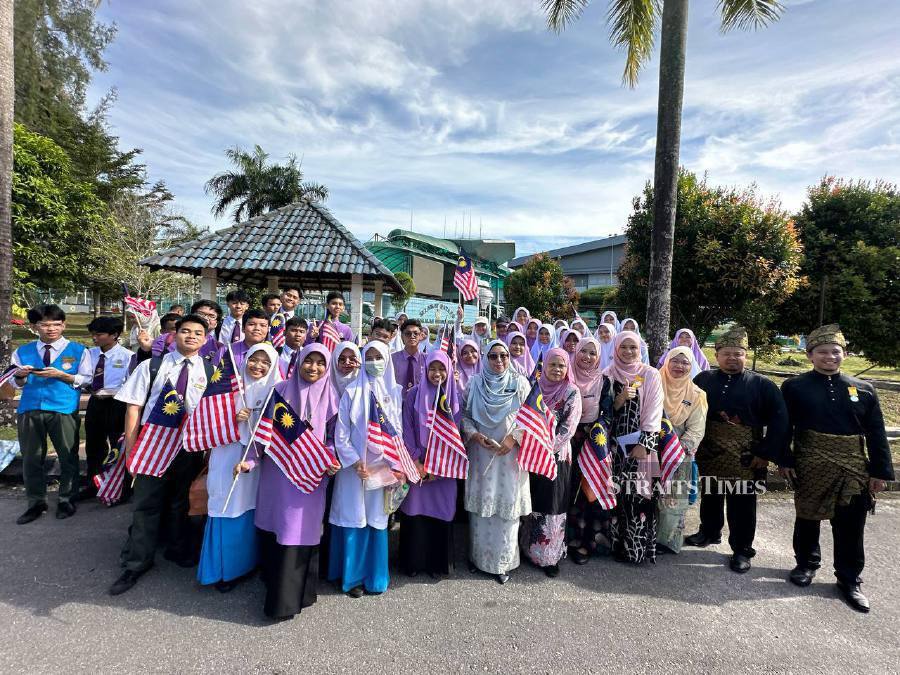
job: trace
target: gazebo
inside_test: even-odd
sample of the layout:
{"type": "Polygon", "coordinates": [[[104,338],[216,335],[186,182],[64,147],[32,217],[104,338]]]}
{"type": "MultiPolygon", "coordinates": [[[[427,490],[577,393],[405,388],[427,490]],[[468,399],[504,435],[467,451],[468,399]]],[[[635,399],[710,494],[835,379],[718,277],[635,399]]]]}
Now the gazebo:
{"type": "Polygon", "coordinates": [[[141,264],[156,270],[162,269],[199,276],[201,297],[215,298],[217,283],[263,288],[276,293],[282,283],[291,282],[305,289],[350,291],[351,328],[359,336],[362,325],[362,295],[364,290],[373,291],[376,308],[380,308],[383,290],[403,292],[394,275],[321,204],[298,202],[223,229],[141,260],[141,264]]]}

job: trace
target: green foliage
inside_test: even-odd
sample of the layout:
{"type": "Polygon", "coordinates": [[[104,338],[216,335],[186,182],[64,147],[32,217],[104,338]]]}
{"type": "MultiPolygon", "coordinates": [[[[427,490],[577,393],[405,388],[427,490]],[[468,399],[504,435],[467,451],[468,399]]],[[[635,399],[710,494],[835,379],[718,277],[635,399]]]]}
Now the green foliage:
{"type": "Polygon", "coordinates": [[[37,287],[71,288],[85,280],[84,272],[90,268],[90,243],[96,239],[104,220],[103,205],[90,184],[78,181],[72,174],[71,164],[64,150],[51,140],[16,124],[14,128],[14,169],[12,187],[12,218],[15,302],[21,304],[26,293],[37,287]]]}
{"type": "Polygon", "coordinates": [[[821,295],[824,287],[824,304],[823,323],[840,323],[853,350],[862,350],[869,360],[884,365],[900,365],[900,340],[897,336],[897,327],[900,323],[900,222],[900,193],[895,185],[880,182],[848,181],[827,177],[809,190],[808,199],[795,219],[797,230],[804,247],[804,257],[801,269],[804,281],[781,313],[778,324],[780,332],[806,334],[818,325],[821,295]]]}
{"type": "MultiPolygon", "coordinates": [[[[709,186],[690,172],[682,170],[679,175],[672,280],[672,320],[675,327],[690,326],[701,341],[719,324],[738,317],[753,324],[757,339],[762,340],[774,316],[767,311],[776,308],[798,287],[801,247],[791,221],[775,202],[764,203],[753,187],[743,190],[709,186]]],[[[640,197],[635,198],[627,229],[627,252],[619,271],[618,301],[638,320],[644,320],[649,275],[653,196],[652,186],[648,183],[640,197]]]]}
{"type": "Polygon", "coordinates": [[[618,297],[617,288],[612,286],[594,287],[579,293],[578,308],[605,309],[616,305],[618,297]]]}
{"type": "Polygon", "coordinates": [[[511,307],[523,306],[528,307],[534,317],[547,321],[553,318],[572,318],[579,301],[579,296],[569,278],[565,277],[559,262],[543,252],[534,256],[525,265],[514,271],[504,282],[504,292],[507,305],[511,307]]]}
{"type": "Polygon", "coordinates": [[[395,293],[391,298],[391,304],[397,312],[403,311],[410,298],[415,294],[416,287],[413,278],[408,274],[404,272],[399,272],[394,275],[400,285],[403,289],[403,294],[395,293]]]}
{"type": "Polygon", "coordinates": [[[232,216],[235,223],[261,215],[267,212],[301,200],[324,201],[328,198],[328,190],[325,186],[303,180],[304,176],[296,156],[290,154],[285,165],[267,163],[269,155],[257,144],[252,154],[237,147],[225,151],[226,156],[237,169],[215,175],[205,185],[206,192],[217,197],[211,211],[217,218],[233,207],[232,216]]]}

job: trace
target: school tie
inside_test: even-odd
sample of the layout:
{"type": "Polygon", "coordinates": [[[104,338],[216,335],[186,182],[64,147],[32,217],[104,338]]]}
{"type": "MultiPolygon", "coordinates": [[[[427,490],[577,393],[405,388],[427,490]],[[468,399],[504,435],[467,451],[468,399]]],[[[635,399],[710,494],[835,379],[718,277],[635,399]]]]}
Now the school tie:
{"type": "Polygon", "coordinates": [[[230,340],[232,344],[238,342],[242,339],[241,332],[241,324],[236,320],[233,327],[232,334],[230,340]]]}
{"type": "Polygon", "coordinates": [[[187,359],[185,358],[179,375],[176,384],[176,390],[183,400],[186,394],[189,374],[189,369],[192,363],[187,359]]]}
{"type": "Polygon", "coordinates": [[[97,392],[103,389],[104,385],[105,358],[105,354],[100,354],[97,365],[94,371],[91,388],[93,392],[97,392]]]}
{"type": "Polygon", "coordinates": [[[415,384],[414,371],[416,365],[416,361],[415,357],[411,355],[407,357],[408,364],[405,389],[408,390],[412,388],[415,384]]]}
{"type": "Polygon", "coordinates": [[[44,348],[43,363],[45,367],[50,367],[52,362],[51,356],[51,352],[52,346],[48,344],[44,344],[44,348]]]}

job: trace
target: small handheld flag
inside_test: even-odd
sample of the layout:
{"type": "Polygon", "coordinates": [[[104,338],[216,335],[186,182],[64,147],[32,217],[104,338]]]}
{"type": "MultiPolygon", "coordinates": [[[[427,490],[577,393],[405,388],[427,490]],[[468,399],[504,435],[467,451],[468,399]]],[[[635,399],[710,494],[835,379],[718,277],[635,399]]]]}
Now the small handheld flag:
{"type": "Polygon", "coordinates": [[[429,411],[428,422],[430,429],[426,451],[424,466],[429,474],[440,477],[460,479],[466,479],[468,475],[468,461],[466,448],[462,441],[459,430],[453,420],[447,399],[446,392],[438,392],[438,404],[435,410],[429,411]]]}
{"type": "Polygon", "coordinates": [[[268,341],[276,348],[282,347],[285,343],[285,318],[283,314],[279,313],[275,313],[270,319],[268,341]]]}
{"type": "Polygon", "coordinates": [[[535,381],[528,396],[516,415],[514,422],[523,432],[518,455],[518,463],[522,469],[555,480],[557,473],[557,468],[553,450],[555,417],[544,403],[539,384],[535,381]]]}
{"type": "Polygon", "coordinates": [[[661,426],[660,439],[658,445],[660,474],[659,478],[661,483],[666,484],[670,481],[675,472],[685,459],[686,454],[670,420],[663,418],[661,426]]]}
{"type": "Polygon", "coordinates": [[[185,449],[190,452],[200,452],[230,444],[240,440],[240,430],[236,417],[235,393],[239,391],[238,382],[230,352],[226,350],[215,368],[201,399],[185,424],[183,443],[185,449]]]}
{"type": "Polygon", "coordinates": [[[535,365],[534,369],[529,377],[529,381],[533,384],[539,381],[542,375],[543,367],[543,354],[539,354],[538,360],[535,365]]]}
{"type": "Polygon", "coordinates": [[[459,255],[454,277],[454,285],[459,291],[465,301],[470,301],[476,298],[478,291],[478,284],[471,258],[461,250],[459,255]]]}
{"type": "Polygon", "coordinates": [[[142,427],[127,462],[128,471],[133,475],[146,475],[158,477],[164,473],[182,447],[182,435],[185,417],[185,406],[182,398],[167,378],[146,422],[142,427]]]}
{"type": "Polygon", "coordinates": [[[333,352],[341,340],[341,336],[331,321],[325,320],[320,329],[320,342],[329,352],[333,352]]]}
{"type": "Polygon", "coordinates": [[[585,491],[589,501],[598,501],[603,510],[610,510],[616,507],[616,494],[612,484],[612,458],[609,451],[608,440],[608,430],[601,421],[597,421],[589,430],[581,452],[578,456],[578,463],[587,487],[585,491]]]}
{"type": "Polygon", "coordinates": [[[16,365],[10,365],[0,376],[0,387],[1,387],[9,382],[14,379],[15,372],[19,369],[16,365]]]}
{"type": "Polygon", "coordinates": [[[99,474],[95,475],[92,479],[97,490],[97,498],[103,503],[108,506],[120,501],[124,485],[125,471],[124,435],[122,436],[116,445],[111,447],[104,460],[99,474]]]}
{"type": "Polygon", "coordinates": [[[373,393],[370,394],[367,434],[369,448],[376,454],[381,454],[394,470],[403,472],[411,483],[417,483],[421,480],[418,471],[400,435],[390,422],[373,393]]]}

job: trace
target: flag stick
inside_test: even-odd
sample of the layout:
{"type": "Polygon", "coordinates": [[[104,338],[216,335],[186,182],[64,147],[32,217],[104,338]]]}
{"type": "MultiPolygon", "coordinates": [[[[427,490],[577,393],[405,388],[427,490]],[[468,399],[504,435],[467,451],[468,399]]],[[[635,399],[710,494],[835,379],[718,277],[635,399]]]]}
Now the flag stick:
{"type": "MultiPolygon", "coordinates": [[[[434,425],[437,413],[437,408],[440,395],[441,385],[436,388],[436,394],[433,409],[432,421],[429,429],[429,433],[428,438],[426,444],[426,453],[425,460],[426,460],[423,464],[427,463],[427,455],[434,428],[434,425]]],[[[448,372],[448,379],[450,375],[448,372]]],[[[427,378],[427,372],[426,375],[427,378]]]]}
{"type": "Polygon", "coordinates": [[[495,453],[489,462],[484,472],[483,473],[483,477],[486,476],[492,465],[494,460],[495,460],[497,455],[495,453]]]}
{"type": "MultiPolygon", "coordinates": [[[[231,360],[232,368],[235,374],[235,378],[238,386],[238,391],[244,404],[243,407],[247,407],[247,403],[246,399],[241,375],[238,371],[233,353],[232,345],[229,339],[227,346],[228,354],[231,360]]],[[[277,368],[277,363],[272,365],[273,368],[277,368]]]]}
{"type": "MultiPolygon", "coordinates": [[[[274,386],[270,391],[262,406],[260,415],[253,427],[241,459],[241,464],[245,462],[250,448],[254,442],[254,438],[272,395],[274,391],[274,386]]],[[[226,511],[241,472],[237,472],[233,477],[233,481],[227,496],[222,511],[226,511]]]]}

